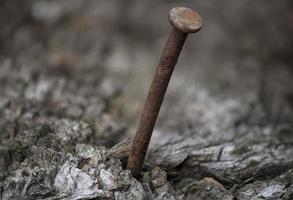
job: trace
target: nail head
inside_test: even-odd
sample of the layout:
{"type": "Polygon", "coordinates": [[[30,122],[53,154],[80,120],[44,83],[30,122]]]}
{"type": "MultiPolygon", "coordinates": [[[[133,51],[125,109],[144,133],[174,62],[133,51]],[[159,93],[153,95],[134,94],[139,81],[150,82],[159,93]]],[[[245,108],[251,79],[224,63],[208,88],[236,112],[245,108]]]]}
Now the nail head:
{"type": "Polygon", "coordinates": [[[176,7],[172,9],[171,9],[169,13],[169,20],[172,26],[177,29],[186,33],[194,33],[200,30],[202,26],[202,21],[200,16],[196,12],[189,8],[185,7],[176,7]]]}

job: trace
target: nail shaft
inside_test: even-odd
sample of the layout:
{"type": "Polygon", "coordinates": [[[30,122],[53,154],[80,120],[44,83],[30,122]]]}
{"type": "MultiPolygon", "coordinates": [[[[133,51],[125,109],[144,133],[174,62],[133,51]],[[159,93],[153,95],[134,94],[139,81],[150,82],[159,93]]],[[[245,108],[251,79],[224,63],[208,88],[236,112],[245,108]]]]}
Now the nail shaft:
{"type": "Polygon", "coordinates": [[[140,173],[152,134],[164,96],[166,91],[173,71],[179,55],[184,43],[186,39],[187,34],[179,31],[175,29],[173,29],[170,34],[169,38],[164,49],[163,53],[154,78],[153,79],[143,110],[141,114],[139,123],[133,143],[130,155],[128,161],[128,169],[130,169],[134,177],[138,177],[140,173]]]}

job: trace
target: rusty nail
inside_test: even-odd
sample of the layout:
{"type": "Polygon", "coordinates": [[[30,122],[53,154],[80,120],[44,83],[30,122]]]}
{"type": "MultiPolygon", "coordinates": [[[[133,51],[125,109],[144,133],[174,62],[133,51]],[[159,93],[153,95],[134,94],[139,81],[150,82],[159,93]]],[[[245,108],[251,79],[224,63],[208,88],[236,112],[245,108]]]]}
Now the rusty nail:
{"type": "Polygon", "coordinates": [[[141,170],[151,137],[163,99],[176,63],[185,41],[188,33],[194,33],[200,30],[201,26],[201,17],[194,11],[185,7],[175,7],[169,11],[169,20],[173,28],[166,43],[155,75],[150,88],[140,119],[134,140],[131,149],[128,160],[127,168],[129,169],[134,177],[139,177],[141,170]]]}

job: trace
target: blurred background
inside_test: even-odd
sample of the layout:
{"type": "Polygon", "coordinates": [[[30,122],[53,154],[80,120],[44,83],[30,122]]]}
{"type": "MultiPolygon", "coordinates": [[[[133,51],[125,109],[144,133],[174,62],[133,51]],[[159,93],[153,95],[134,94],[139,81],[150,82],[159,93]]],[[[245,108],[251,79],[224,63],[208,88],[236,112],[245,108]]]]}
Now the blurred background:
{"type": "MultiPolygon", "coordinates": [[[[193,113],[200,113],[200,107],[194,106],[195,102],[204,104],[212,99],[218,99],[227,103],[220,105],[231,107],[231,99],[238,99],[245,106],[247,102],[260,102],[266,117],[262,119],[262,123],[272,122],[277,123],[291,120],[293,100],[293,65],[293,38],[293,2],[289,0],[277,1],[259,0],[255,1],[233,0],[224,0],[220,1],[208,0],[179,1],[153,0],[144,1],[140,0],[29,0],[25,1],[15,0],[0,0],[0,81],[0,102],[2,106],[11,100],[36,102],[46,115],[77,119],[97,119],[100,113],[107,112],[115,123],[124,123],[128,130],[126,134],[133,135],[135,127],[165,42],[171,29],[168,20],[168,11],[175,6],[187,6],[196,10],[203,19],[203,30],[189,36],[180,57],[168,89],[161,111],[157,128],[176,131],[182,127],[188,127],[188,123],[193,123],[193,113]]],[[[220,119],[226,109],[210,101],[206,109],[217,110],[220,119]]],[[[214,116],[206,115],[206,119],[213,119],[214,116]]],[[[36,106],[27,106],[27,110],[36,106]]],[[[36,115],[39,115],[36,107],[36,115]]]]}

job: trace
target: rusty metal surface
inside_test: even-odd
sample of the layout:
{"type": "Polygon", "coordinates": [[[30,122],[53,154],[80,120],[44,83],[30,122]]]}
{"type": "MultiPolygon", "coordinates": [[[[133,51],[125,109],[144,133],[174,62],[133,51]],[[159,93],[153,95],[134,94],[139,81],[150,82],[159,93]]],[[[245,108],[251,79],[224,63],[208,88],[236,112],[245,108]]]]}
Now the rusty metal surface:
{"type": "Polygon", "coordinates": [[[198,14],[198,13],[188,8],[184,7],[176,7],[172,9],[171,9],[169,13],[169,20],[173,27],[186,33],[194,33],[200,30],[202,26],[202,22],[201,18],[198,14]]]}
{"type": "Polygon", "coordinates": [[[195,12],[187,8],[177,7],[170,11],[169,16],[169,20],[173,28],[171,32],[167,41],[160,60],[156,73],[154,77],[151,85],[149,91],[143,110],[141,114],[139,123],[128,159],[128,163],[127,168],[131,170],[133,177],[139,177],[144,161],[145,155],[147,151],[152,134],[164,96],[166,91],[175,66],[189,31],[190,33],[200,29],[201,25],[202,24],[198,24],[200,18],[195,12]],[[184,25],[182,30],[179,28],[181,27],[180,23],[184,25]]]}
{"type": "Polygon", "coordinates": [[[132,172],[133,176],[135,177],[139,176],[144,160],[145,155],[149,144],[150,140],[157,118],[166,91],[173,71],[179,55],[185,41],[187,34],[179,31],[174,28],[171,32],[163,53],[154,78],[151,85],[143,110],[141,114],[140,121],[136,133],[131,151],[129,156],[128,163],[128,167],[132,172]]]}

